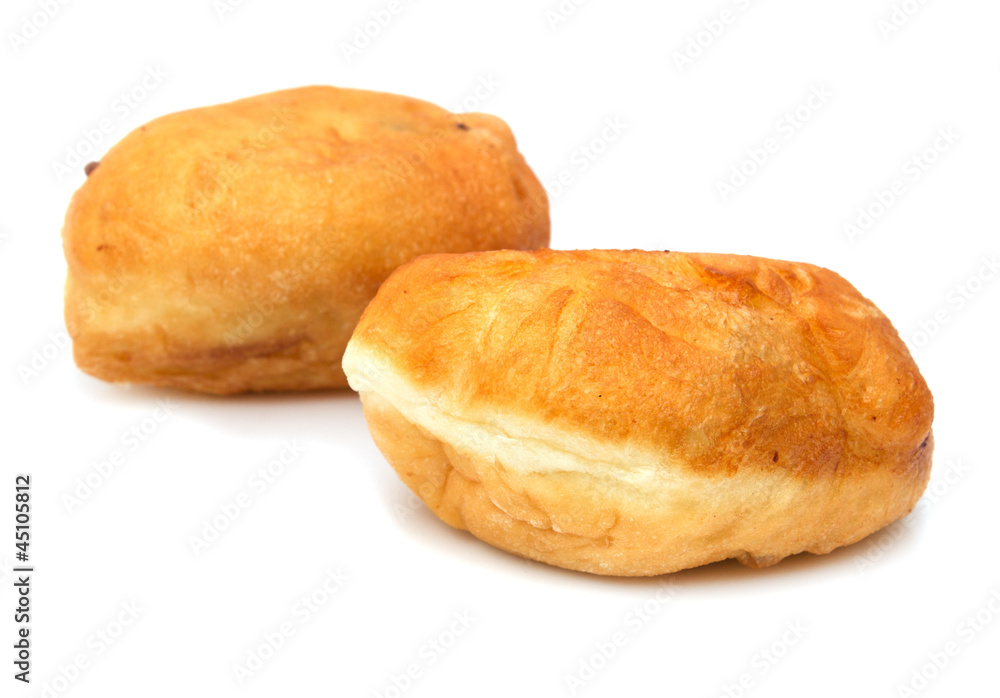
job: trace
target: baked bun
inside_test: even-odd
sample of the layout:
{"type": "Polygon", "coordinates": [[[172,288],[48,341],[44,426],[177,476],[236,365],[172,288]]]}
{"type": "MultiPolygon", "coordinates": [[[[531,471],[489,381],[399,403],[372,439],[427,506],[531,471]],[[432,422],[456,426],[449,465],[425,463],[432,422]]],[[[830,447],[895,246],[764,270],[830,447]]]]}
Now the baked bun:
{"type": "Polygon", "coordinates": [[[63,233],[67,262],[66,317],[79,367],[104,380],[171,386],[213,393],[347,387],[339,361],[356,322],[383,280],[401,263],[424,253],[544,247],[550,236],[546,194],[518,151],[512,132],[501,119],[483,114],[454,114],[431,104],[401,96],[329,87],[306,87],[168,115],[134,130],[106,154],[71,200],[63,233]]]}
{"type": "Polygon", "coordinates": [[[544,251],[424,256],[400,268],[387,280],[363,315],[344,356],[344,371],[361,397],[373,439],[402,479],[442,520],[506,551],[561,567],[608,575],[658,575],[731,557],[758,568],[803,551],[825,553],[858,540],[908,513],[924,490],[931,469],[933,404],[929,389],[890,321],[842,277],[811,265],[744,256],[634,251],[544,251]]]}

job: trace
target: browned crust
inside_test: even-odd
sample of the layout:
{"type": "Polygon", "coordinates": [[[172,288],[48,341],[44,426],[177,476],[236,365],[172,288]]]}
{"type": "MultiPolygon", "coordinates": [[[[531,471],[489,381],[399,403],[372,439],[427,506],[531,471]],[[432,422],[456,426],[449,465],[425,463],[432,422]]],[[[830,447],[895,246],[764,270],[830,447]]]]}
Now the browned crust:
{"type": "Polygon", "coordinates": [[[838,274],[810,265],[739,256],[628,251],[546,251],[423,256],[394,273],[365,312],[345,356],[345,371],[361,395],[373,438],[401,477],[441,519],[507,551],[562,567],[609,575],[655,575],[733,557],[750,566],[767,566],[798,552],[824,553],[856,541],[908,513],[925,488],[931,470],[933,402],[929,390],[903,343],[885,316],[838,274]]]}
{"type": "Polygon", "coordinates": [[[422,257],[393,274],[367,309],[353,337],[360,350],[375,353],[416,388],[447,396],[452,410],[480,416],[498,409],[607,443],[628,443],[657,451],[694,473],[732,475],[743,470],[789,472],[802,477],[843,477],[882,469],[907,477],[914,466],[913,454],[930,432],[934,408],[930,391],[891,322],[837,273],[810,265],[742,256],[631,251],[542,251],[532,253],[510,252],[422,257]]]}
{"type": "Polygon", "coordinates": [[[102,379],[171,386],[216,393],[346,386],[339,361],[361,311],[391,271],[413,257],[430,252],[536,248],[548,244],[549,222],[545,192],[519,153],[509,127],[498,118],[481,114],[454,115],[431,104],[401,96],[317,86],[284,91],[161,117],[132,132],[111,149],[72,198],[62,235],[67,262],[66,317],[79,367],[102,379]]]}

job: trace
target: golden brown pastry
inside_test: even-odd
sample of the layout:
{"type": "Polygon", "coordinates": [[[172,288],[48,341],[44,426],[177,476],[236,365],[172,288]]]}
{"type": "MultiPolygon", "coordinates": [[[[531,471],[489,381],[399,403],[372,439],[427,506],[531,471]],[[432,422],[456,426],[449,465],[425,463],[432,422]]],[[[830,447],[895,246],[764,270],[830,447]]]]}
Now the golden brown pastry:
{"type": "Polygon", "coordinates": [[[214,393],[346,387],[339,361],[355,324],[382,281],[400,264],[423,253],[538,248],[549,243],[547,195],[517,150],[514,137],[502,119],[483,114],[453,114],[428,103],[401,96],[329,87],[306,87],[168,115],[134,130],[88,170],[88,179],[72,198],[63,233],[67,261],[66,320],[74,340],[74,358],[83,370],[105,380],[164,385],[214,393]]]}
{"type": "Polygon", "coordinates": [[[923,491],[931,469],[933,404],[928,388],[889,319],[838,274],[815,266],[744,256],[633,251],[543,251],[424,256],[400,268],[384,284],[364,314],[343,357],[350,386],[359,391],[374,440],[402,479],[441,519],[509,552],[566,568],[608,575],[656,575],[728,558],[763,567],[804,550],[821,554],[858,540],[909,512],[923,491]]]}

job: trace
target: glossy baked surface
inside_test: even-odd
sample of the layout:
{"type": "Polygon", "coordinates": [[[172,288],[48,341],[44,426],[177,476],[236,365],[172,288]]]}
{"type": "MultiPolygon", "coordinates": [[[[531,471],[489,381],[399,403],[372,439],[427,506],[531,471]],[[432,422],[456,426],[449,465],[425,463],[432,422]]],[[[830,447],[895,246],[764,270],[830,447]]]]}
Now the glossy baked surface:
{"type": "Polygon", "coordinates": [[[501,119],[483,114],[452,114],[431,104],[401,96],[328,87],[305,87],[168,115],[138,128],[111,149],[72,198],[63,233],[67,262],[66,317],[79,367],[102,379],[173,386],[214,393],[340,387],[347,385],[340,367],[342,352],[362,310],[392,269],[420,254],[509,248],[530,249],[548,245],[549,223],[546,194],[518,152],[511,131],[501,119]]]}
{"type": "Polygon", "coordinates": [[[632,251],[544,252],[428,256],[403,267],[388,280],[365,313],[345,358],[345,371],[363,399],[375,439],[399,473],[444,520],[516,553],[562,566],[610,574],[656,574],[732,556],[752,564],[768,564],[800,551],[826,552],[867,535],[908,512],[922,492],[930,471],[932,400],[928,388],[889,320],[836,273],[809,265],[741,256],[632,251]]]}

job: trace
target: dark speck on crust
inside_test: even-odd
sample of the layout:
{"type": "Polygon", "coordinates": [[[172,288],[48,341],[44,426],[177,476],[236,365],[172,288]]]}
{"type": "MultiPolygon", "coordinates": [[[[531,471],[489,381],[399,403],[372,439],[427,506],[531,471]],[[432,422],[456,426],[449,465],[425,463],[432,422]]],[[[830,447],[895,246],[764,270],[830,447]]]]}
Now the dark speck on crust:
{"type": "Polygon", "coordinates": [[[109,248],[110,247],[106,244],[102,244],[97,246],[96,250],[99,252],[109,248]]]}
{"type": "Polygon", "coordinates": [[[89,177],[94,170],[98,167],[100,163],[96,161],[94,162],[89,162],[84,168],[85,175],[89,177]]]}
{"type": "Polygon", "coordinates": [[[922,448],[926,447],[928,439],[929,438],[925,438],[922,443],[921,442],[920,448],[922,448]]]}
{"type": "Polygon", "coordinates": [[[469,127],[465,124],[460,122],[456,124],[456,127],[461,130],[469,130],[469,127]]]}
{"type": "Polygon", "coordinates": [[[779,455],[777,451],[776,450],[773,454],[773,459],[772,457],[773,462],[777,462],[779,459],[779,455]]]}

